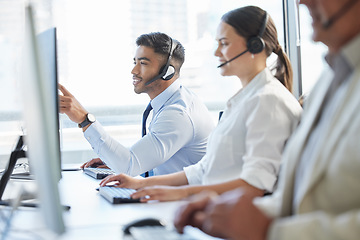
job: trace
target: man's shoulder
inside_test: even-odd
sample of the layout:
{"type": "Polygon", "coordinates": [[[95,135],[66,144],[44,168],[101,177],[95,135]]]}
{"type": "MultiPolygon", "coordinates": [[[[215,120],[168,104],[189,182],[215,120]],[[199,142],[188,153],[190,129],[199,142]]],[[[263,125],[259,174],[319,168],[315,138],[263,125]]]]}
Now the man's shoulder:
{"type": "Polygon", "coordinates": [[[166,104],[167,105],[178,105],[178,107],[185,107],[188,105],[199,104],[203,104],[203,103],[200,99],[194,92],[187,88],[183,86],[180,86],[180,88],[176,90],[172,96],[169,99],[166,104]]]}

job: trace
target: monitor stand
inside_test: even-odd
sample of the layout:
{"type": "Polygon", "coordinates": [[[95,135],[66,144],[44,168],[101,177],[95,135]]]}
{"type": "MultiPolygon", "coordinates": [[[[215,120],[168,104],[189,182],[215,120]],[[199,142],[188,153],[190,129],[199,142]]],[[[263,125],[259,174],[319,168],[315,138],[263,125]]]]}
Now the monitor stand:
{"type": "Polygon", "coordinates": [[[26,157],[26,154],[24,150],[23,149],[24,147],[23,136],[20,136],[18,140],[17,144],[14,150],[11,154],[10,157],[8,164],[0,180],[0,200],[2,200],[3,194],[5,190],[7,184],[15,167],[16,163],[18,159],[26,157]]]}
{"type": "MultiPolygon", "coordinates": [[[[4,205],[8,206],[11,205],[9,201],[8,200],[4,200],[2,199],[6,186],[7,185],[12,174],[18,159],[27,157],[26,156],[26,152],[23,150],[24,146],[23,136],[20,136],[17,143],[15,148],[12,152],[7,166],[0,180],[0,205],[4,205]]],[[[29,207],[36,207],[36,204],[30,203],[21,203],[20,206],[29,207]]]]}
{"type": "MultiPolygon", "coordinates": [[[[9,206],[11,206],[11,202],[8,200],[4,200],[2,199],[6,186],[9,181],[10,177],[13,178],[12,175],[14,169],[18,159],[26,157],[26,153],[23,149],[25,145],[24,146],[23,136],[20,136],[17,143],[15,148],[12,152],[6,169],[1,177],[0,182],[0,205],[9,206]]],[[[25,207],[38,207],[37,203],[26,202],[22,202],[21,204],[20,202],[20,206],[25,207]]],[[[71,206],[64,205],[66,206],[63,206],[65,210],[69,210],[71,206]]]]}
{"type": "MultiPolygon", "coordinates": [[[[10,206],[11,205],[9,200],[3,200],[2,198],[7,184],[8,184],[9,180],[12,175],[13,171],[18,160],[18,159],[27,157],[26,156],[26,152],[23,150],[24,146],[23,136],[20,136],[17,143],[15,148],[12,152],[6,169],[1,177],[0,182],[0,205],[10,206]]],[[[37,204],[31,203],[21,203],[20,206],[29,207],[37,207],[37,204]]]]}

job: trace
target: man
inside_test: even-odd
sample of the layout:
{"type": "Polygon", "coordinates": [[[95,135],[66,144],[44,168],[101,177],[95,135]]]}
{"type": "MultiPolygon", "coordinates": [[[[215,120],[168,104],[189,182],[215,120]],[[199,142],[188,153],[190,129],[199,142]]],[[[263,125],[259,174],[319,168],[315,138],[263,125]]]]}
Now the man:
{"type": "Polygon", "coordinates": [[[360,51],[360,0],[301,0],[308,8],[313,19],[313,40],[322,42],[328,46],[328,52],[326,59],[332,70],[327,72],[314,88],[306,101],[302,120],[298,129],[289,141],[284,154],[284,161],[279,178],[279,186],[272,196],[261,198],[252,199],[246,191],[239,189],[226,193],[219,197],[202,197],[198,200],[190,203],[179,210],[175,223],[180,232],[188,224],[199,227],[208,233],[217,236],[235,239],[360,239],[360,149],[359,145],[360,127],[360,51]]]}
{"type": "MultiPolygon", "coordinates": [[[[184,167],[198,162],[206,152],[207,138],[213,127],[210,114],[204,104],[191,92],[179,83],[180,70],[184,60],[184,48],[179,42],[162,33],[152,33],[142,35],[136,40],[137,48],[134,59],[134,67],[132,71],[134,90],[137,94],[147,93],[151,99],[150,104],[153,110],[153,116],[147,134],[143,122],[143,137],[130,148],[126,148],[108,135],[101,126],[87,110],[83,108],[70,92],[60,85],[59,89],[63,94],[60,98],[60,112],[68,115],[71,120],[79,124],[84,131],[84,135],[100,158],[94,159],[83,165],[83,167],[94,166],[103,162],[117,173],[124,173],[135,176],[154,169],[154,175],[161,175],[180,171],[184,167]]],[[[151,109],[147,108],[147,115],[151,109]]]]}

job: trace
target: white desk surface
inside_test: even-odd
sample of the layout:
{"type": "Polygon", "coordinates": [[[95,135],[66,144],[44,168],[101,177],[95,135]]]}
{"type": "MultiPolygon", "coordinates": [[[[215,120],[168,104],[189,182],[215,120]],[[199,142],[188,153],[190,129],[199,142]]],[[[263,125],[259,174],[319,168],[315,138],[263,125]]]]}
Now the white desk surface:
{"type": "MultiPolygon", "coordinates": [[[[123,236],[122,227],[128,223],[135,220],[148,217],[158,218],[169,224],[172,224],[175,212],[182,203],[181,201],[126,204],[119,204],[115,205],[111,204],[106,200],[95,190],[99,185],[100,180],[93,179],[85,174],[81,171],[70,171],[66,172],[62,172],[62,178],[60,181],[59,187],[62,203],[71,207],[69,211],[64,211],[64,220],[67,232],[60,237],[55,239],[67,240],[74,239],[85,239],[89,240],[94,239],[115,239],[119,240],[124,239],[132,239],[123,236]]],[[[7,239],[52,239],[44,231],[44,222],[38,209],[28,208],[22,208],[14,213],[11,224],[11,228],[7,239]]],[[[189,228],[188,231],[199,236],[199,239],[214,239],[193,228],[189,228]]]]}

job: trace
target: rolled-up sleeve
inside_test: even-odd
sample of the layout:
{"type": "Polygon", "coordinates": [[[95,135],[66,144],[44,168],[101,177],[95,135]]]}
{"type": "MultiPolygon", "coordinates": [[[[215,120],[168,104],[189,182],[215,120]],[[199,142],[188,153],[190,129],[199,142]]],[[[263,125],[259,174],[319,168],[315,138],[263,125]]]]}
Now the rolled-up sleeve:
{"type": "Polygon", "coordinates": [[[199,162],[193,165],[187,166],[189,167],[184,167],[184,171],[189,185],[193,185],[202,184],[203,182],[203,180],[202,180],[205,170],[204,165],[206,162],[206,154],[199,162]]]}

